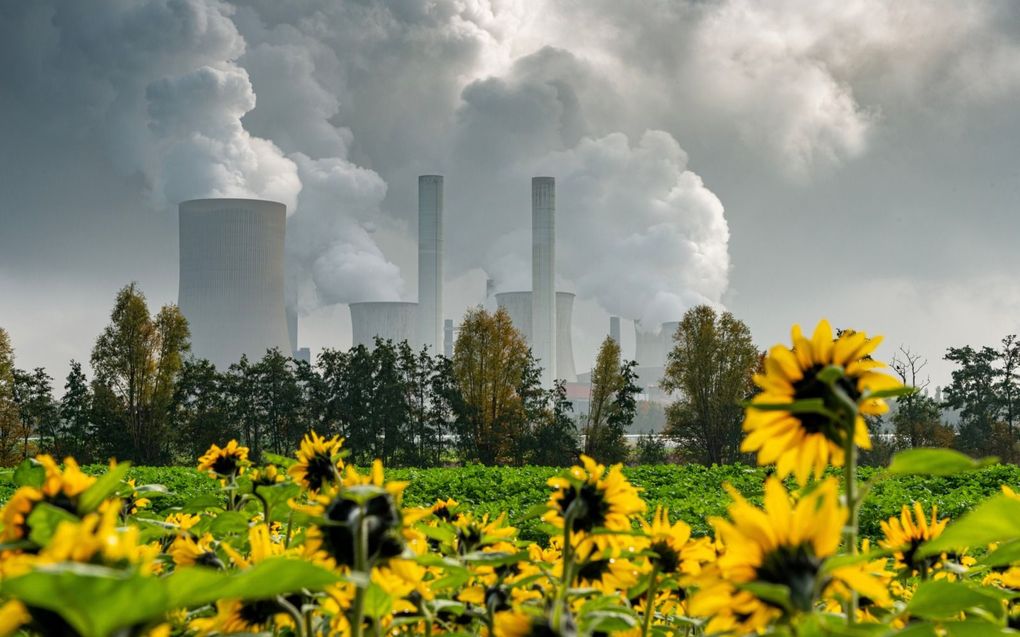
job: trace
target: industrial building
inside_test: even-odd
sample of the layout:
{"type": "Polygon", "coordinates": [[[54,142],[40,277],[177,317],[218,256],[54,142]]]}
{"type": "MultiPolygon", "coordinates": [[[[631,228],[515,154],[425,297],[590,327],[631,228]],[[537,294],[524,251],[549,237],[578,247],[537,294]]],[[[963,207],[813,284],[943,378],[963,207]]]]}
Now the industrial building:
{"type": "Polygon", "coordinates": [[[396,343],[406,341],[416,349],[419,326],[418,313],[418,304],[413,302],[385,301],[382,302],[362,302],[349,304],[353,329],[353,346],[362,345],[372,349],[376,337],[396,343]]]}
{"type": "Polygon", "coordinates": [[[222,370],[245,355],[251,359],[261,359],[271,347],[288,354],[292,352],[288,331],[284,294],[284,246],[287,209],[283,203],[250,199],[195,199],[179,204],[180,260],[178,306],[190,325],[192,349],[195,356],[208,359],[222,370]]]}
{"type": "MultiPolygon", "coordinates": [[[[557,321],[556,338],[557,352],[555,364],[558,371],[556,378],[575,383],[577,379],[572,347],[572,319],[575,294],[567,292],[556,292],[556,310],[557,321]]],[[[532,305],[533,293],[525,291],[495,293],[496,305],[506,311],[515,327],[524,337],[529,344],[533,343],[532,334],[533,309],[532,305]]],[[[545,364],[536,353],[540,366],[545,364]]]]}

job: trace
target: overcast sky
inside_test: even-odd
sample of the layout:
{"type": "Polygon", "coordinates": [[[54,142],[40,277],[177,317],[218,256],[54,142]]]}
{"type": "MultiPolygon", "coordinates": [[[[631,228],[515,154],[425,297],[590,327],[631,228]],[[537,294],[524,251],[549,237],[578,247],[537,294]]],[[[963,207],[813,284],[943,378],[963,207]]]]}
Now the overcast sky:
{"type": "Polygon", "coordinates": [[[1020,325],[1020,4],[1012,0],[717,0],[401,0],[383,1],[16,0],[0,3],[0,323],[12,334],[19,367],[46,366],[60,380],[70,358],[86,360],[120,286],[136,279],[154,306],[177,301],[177,201],[204,196],[256,196],[288,204],[288,260],[304,346],[349,346],[348,302],[416,297],[416,176],[426,172],[446,175],[446,315],[454,318],[482,300],[486,277],[506,291],[530,283],[530,176],[544,173],[558,177],[558,269],[561,288],[578,293],[574,346],[578,370],[587,369],[612,313],[653,323],[675,319],[696,302],[725,307],[747,322],[761,347],[787,340],[790,323],[812,326],[819,318],[886,336],[885,358],[901,344],[927,357],[934,384],[945,384],[950,370],[941,359],[948,345],[993,344],[1020,325]]]}

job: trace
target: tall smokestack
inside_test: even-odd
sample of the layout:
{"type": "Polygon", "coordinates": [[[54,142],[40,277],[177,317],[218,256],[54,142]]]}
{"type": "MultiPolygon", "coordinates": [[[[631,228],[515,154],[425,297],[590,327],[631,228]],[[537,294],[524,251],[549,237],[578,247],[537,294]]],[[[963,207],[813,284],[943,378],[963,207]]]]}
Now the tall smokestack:
{"type": "Polygon", "coordinates": [[[419,322],[419,346],[428,346],[433,354],[438,353],[443,344],[442,294],[443,272],[443,177],[438,175],[421,175],[418,182],[419,206],[419,281],[418,286],[419,306],[418,310],[419,322]]]}
{"type": "Polygon", "coordinates": [[[610,327],[609,336],[616,342],[617,346],[621,346],[621,336],[620,317],[616,316],[610,316],[610,327]]]}
{"type": "Polygon", "coordinates": [[[286,208],[282,203],[250,199],[198,199],[182,202],[179,207],[180,249],[179,308],[189,322],[194,356],[211,360],[221,371],[245,355],[252,360],[260,360],[269,348],[278,348],[281,353],[291,354],[284,297],[284,252],[286,208]]]}
{"type": "Polygon", "coordinates": [[[555,265],[555,181],[553,177],[533,177],[532,182],[532,200],[533,256],[532,267],[533,287],[532,310],[532,339],[533,351],[543,369],[542,386],[551,388],[557,376],[556,361],[556,326],[555,265]]]}

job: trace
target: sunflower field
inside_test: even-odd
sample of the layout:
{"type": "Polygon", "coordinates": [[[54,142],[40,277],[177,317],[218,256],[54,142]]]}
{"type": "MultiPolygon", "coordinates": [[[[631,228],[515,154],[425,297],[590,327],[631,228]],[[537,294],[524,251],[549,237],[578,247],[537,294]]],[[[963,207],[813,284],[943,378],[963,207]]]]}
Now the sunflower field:
{"type": "Polygon", "coordinates": [[[809,338],[794,326],[791,344],[772,347],[756,382],[761,392],[747,405],[742,449],[767,468],[760,506],[731,484],[725,514],[696,520],[680,518],[636,488],[618,465],[607,467],[590,458],[547,480],[544,495],[520,516],[479,512],[448,497],[421,507],[404,503],[408,482],[389,478],[380,462],[362,471],[346,463],[342,440],[308,433],[292,457],[268,456],[256,464],[236,441],[210,448],[198,461],[198,470],[211,476],[219,487],[157,516],[151,504],[165,489],[128,480],[126,463],[113,463],[99,476],[84,472],[72,458],[37,457],[14,470],[15,489],[0,511],[0,635],[140,636],[258,634],[310,637],[322,635],[484,635],[500,637],[602,635],[976,636],[1017,634],[1020,616],[1020,498],[1008,485],[953,521],[916,501],[903,501],[901,513],[879,522],[877,531],[862,540],[859,516],[872,488],[888,476],[952,476],[988,465],[951,451],[918,449],[902,452],[882,471],[857,472],[857,454],[871,445],[863,417],[887,410],[885,399],[908,393],[871,355],[881,339],[846,330],[837,336],[823,320],[809,338]],[[519,532],[523,522],[542,534],[538,541],[519,532]]]}

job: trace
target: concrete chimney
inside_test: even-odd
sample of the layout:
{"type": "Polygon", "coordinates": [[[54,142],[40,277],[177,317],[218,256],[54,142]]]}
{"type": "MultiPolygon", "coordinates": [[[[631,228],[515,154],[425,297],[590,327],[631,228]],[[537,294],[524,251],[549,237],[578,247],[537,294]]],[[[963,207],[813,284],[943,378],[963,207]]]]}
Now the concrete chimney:
{"type": "Polygon", "coordinates": [[[419,177],[418,187],[419,221],[419,279],[418,288],[419,304],[418,313],[419,321],[418,340],[420,346],[428,346],[433,354],[438,353],[443,343],[443,321],[442,317],[443,295],[443,177],[438,175],[424,175],[419,177]]]}
{"type": "Polygon", "coordinates": [[[618,346],[621,346],[621,336],[620,317],[616,316],[610,316],[610,325],[609,336],[615,341],[618,346]]]}
{"type": "Polygon", "coordinates": [[[533,351],[543,370],[541,380],[543,387],[551,388],[557,376],[556,361],[556,329],[555,256],[555,181],[553,177],[533,177],[532,182],[532,227],[533,231],[532,290],[532,337],[533,351]]]}

